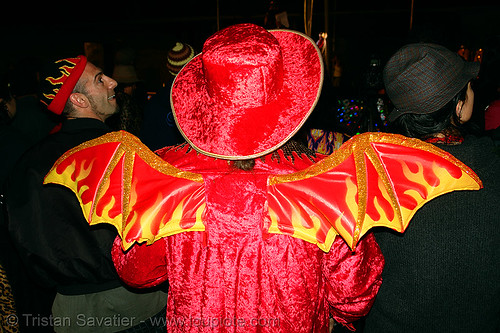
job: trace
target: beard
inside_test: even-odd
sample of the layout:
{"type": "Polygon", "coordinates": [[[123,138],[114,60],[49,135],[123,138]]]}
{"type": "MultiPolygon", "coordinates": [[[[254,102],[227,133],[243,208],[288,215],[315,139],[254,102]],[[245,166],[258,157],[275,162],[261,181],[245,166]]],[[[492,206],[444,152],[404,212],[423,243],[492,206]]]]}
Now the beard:
{"type": "Polygon", "coordinates": [[[114,106],[112,104],[108,103],[107,102],[106,108],[101,108],[92,95],[87,95],[87,97],[89,101],[91,107],[97,115],[103,119],[106,119],[110,117],[110,116],[119,112],[119,106],[117,102],[114,106]]]}

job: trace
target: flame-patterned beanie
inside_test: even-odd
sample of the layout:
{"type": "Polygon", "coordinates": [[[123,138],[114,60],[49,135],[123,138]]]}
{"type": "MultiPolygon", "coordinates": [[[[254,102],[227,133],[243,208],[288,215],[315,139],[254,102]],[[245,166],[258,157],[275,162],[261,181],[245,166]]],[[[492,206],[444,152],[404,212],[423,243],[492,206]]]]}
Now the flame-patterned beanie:
{"type": "Polygon", "coordinates": [[[46,105],[49,110],[56,114],[60,115],[65,107],[67,101],[86,66],[87,60],[85,56],[81,55],[74,58],[68,58],[57,60],[47,66],[46,67],[40,84],[41,88],[40,97],[41,102],[46,105]]]}

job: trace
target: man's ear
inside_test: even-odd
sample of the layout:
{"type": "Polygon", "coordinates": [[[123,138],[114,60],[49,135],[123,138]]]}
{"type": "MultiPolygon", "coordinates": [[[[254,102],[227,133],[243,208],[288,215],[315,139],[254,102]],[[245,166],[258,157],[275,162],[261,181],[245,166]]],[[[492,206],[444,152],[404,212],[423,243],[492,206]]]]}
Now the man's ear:
{"type": "Polygon", "coordinates": [[[69,97],[70,101],[76,106],[82,108],[87,108],[89,104],[87,97],[83,94],[79,93],[72,93],[69,97]]]}

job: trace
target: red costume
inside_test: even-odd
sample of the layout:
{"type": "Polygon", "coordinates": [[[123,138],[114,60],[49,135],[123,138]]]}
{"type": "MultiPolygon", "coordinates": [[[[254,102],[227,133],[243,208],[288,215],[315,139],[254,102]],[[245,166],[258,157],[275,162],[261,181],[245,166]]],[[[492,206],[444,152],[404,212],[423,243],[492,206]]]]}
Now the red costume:
{"type": "Polygon", "coordinates": [[[207,206],[204,219],[205,232],[185,232],[162,238],[151,245],[132,246],[128,252],[123,252],[120,238],[116,241],[113,253],[116,269],[127,284],[139,287],[153,286],[168,279],[170,284],[167,320],[169,332],[215,331],[226,332],[326,332],[329,322],[329,312],[337,320],[344,323],[352,321],[366,314],[375,296],[381,282],[380,276],[383,266],[383,258],[372,235],[361,241],[353,253],[341,238],[337,237],[330,251],[326,253],[315,245],[293,237],[267,233],[263,228],[267,214],[267,181],[270,175],[294,172],[313,163],[305,159],[295,164],[282,158],[280,163],[271,161],[270,154],[266,158],[266,164],[257,159],[253,172],[236,170],[225,161],[199,155],[193,151],[187,155],[171,150],[161,151],[161,157],[175,166],[185,170],[203,173],[207,206]]]}

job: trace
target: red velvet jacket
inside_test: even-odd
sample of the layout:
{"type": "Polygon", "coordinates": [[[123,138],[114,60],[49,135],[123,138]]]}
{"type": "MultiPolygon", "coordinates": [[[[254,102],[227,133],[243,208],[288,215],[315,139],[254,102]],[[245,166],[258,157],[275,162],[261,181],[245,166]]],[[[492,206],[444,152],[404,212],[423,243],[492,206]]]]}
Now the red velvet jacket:
{"type": "Polygon", "coordinates": [[[353,253],[341,238],[337,237],[330,251],[326,253],[313,244],[290,236],[266,233],[262,227],[267,208],[266,195],[267,180],[270,174],[282,174],[297,171],[313,163],[307,159],[299,159],[296,155],[294,163],[283,158],[278,162],[269,157],[257,159],[253,171],[236,170],[226,161],[192,153],[186,154],[169,148],[158,152],[162,158],[178,168],[202,174],[205,185],[207,206],[204,220],[205,232],[183,232],[160,239],[150,245],[136,244],[126,252],[122,250],[120,237],[116,239],[112,254],[117,270],[124,281],[134,287],[151,287],[168,280],[170,285],[167,313],[167,327],[170,332],[328,332],[330,314],[338,322],[346,324],[367,314],[381,283],[381,275],[384,259],[371,233],[364,237],[353,253]]]}

